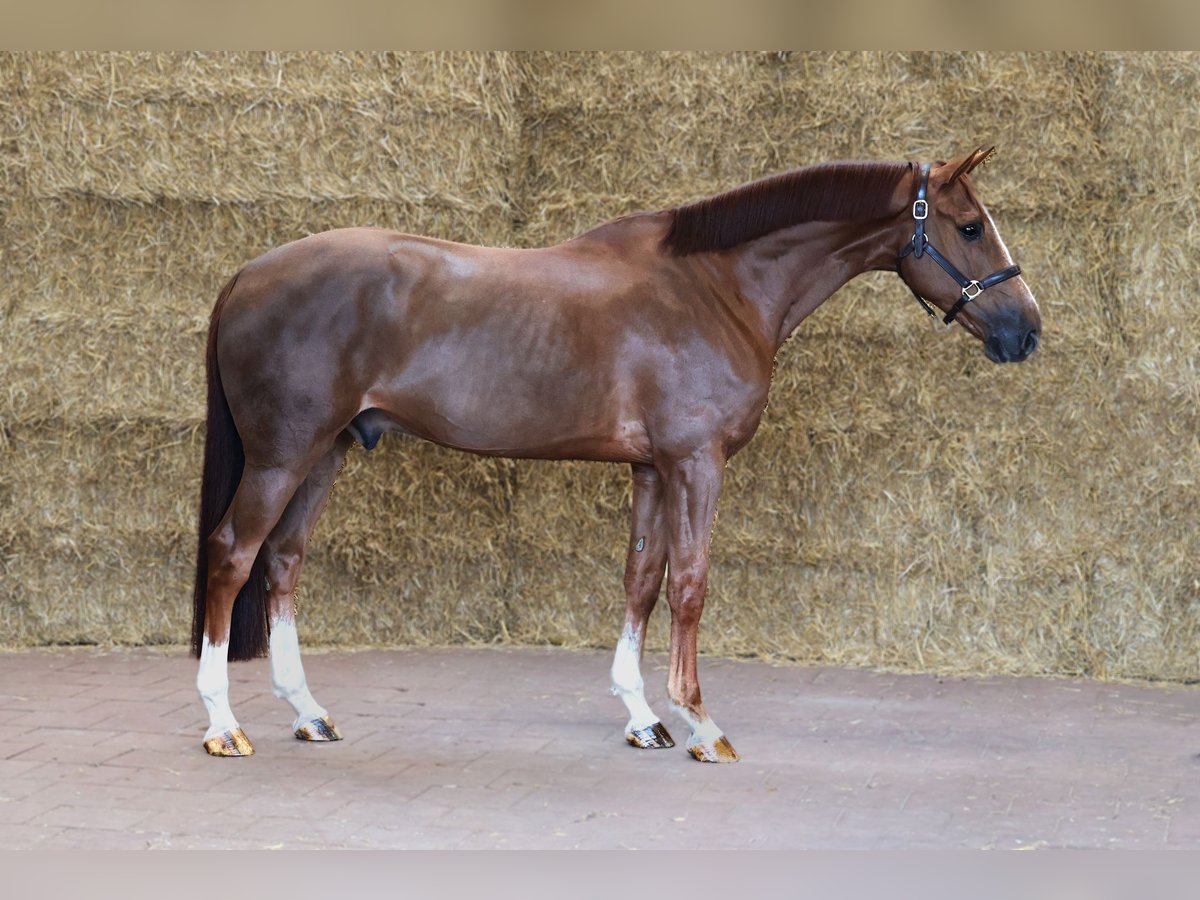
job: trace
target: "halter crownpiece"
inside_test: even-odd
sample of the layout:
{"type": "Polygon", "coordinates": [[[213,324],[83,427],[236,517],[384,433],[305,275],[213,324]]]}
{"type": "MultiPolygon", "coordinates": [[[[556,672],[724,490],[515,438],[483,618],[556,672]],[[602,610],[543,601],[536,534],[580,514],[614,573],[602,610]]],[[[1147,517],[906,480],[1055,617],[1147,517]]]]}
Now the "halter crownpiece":
{"type": "MultiPolygon", "coordinates": [[[[980,280],[968,279],[933,246],[925,232],[925,224],[929,210],[927,195],[930,164],[926,163],[921,166],[917,195],[912,207],[912,213],[915,223],[913,236],[900,252],[896,264],[897,272],[904,281],[900,268],[902,260],[911,254],[917,260],[927,253],[960,287],[962,294],[943,319],[944,324],[951,324],[965,305],[974,300],[986,289],[1020,274],[1020,266],[1013,265],[997,271],[980,280]]],[[[905,280],[910,289],[920,304],[931,317],[936,317],[935,311],[925,299],[905,280]]]]}

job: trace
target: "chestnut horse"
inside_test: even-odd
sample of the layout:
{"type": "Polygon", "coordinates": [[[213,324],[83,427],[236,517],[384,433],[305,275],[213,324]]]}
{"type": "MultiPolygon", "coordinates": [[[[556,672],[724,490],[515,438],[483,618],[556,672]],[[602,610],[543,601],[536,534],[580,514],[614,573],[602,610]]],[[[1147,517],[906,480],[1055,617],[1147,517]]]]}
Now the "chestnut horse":
{"type": "Polygon", "coordinates": [[[227,661],[269,654],[274,693],[293,705],[298,739],[339,740],[338,729],[307,688],[299,653],[293,597],[311,533],[352,442],[370,449],[391,430],[480,455],[624,462],[632,467],[632,517],[624,582],[628,608],[611,669],[613,689],[629,710],[625,738],[640,749],[674,745],[644,696],[639,662],[647,623],[665,576],[671,617],[668,696],[690,731],[687,748],[698,761],[729,762],[739,758],[702,703],[697,673],[697,631],[706,594],[710,538],[725,465],[753,437],[766,405],[776,353],[798,325],[844,283],[868,270],[896,270],[915,294],[962,324],[994,362],[1021,361],[1037,347],[1040,313],[967,174],[990,154],[978,150],[947,164],[836,162],[792,170],[678,208],[618,218],[559,245],[541,249],[484,248],[375,229],[340,229],[310,236],[267,252],[245,266],[222,290],[212,313],[207,352],[208,406],[196,573],[193,649],[200,661],[197,685],[211,719],[204,746],[213,755],[238,756],[254,752],[229,706],[227,661]]]}

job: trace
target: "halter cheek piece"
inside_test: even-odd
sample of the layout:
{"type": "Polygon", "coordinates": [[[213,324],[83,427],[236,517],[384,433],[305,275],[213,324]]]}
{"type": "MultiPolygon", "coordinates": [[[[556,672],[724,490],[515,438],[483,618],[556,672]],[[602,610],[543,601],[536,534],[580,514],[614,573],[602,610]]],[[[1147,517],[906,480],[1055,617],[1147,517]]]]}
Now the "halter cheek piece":
{"type": "MultiPolygon", "coordinates": [[[[1013,265],[997,271],[980,280],[967,279],[931,243],[925,233],[925,221],[928,215],[927,192],[930,164],[922,164],[917,196],[912,208],[915,230],[911,239],[899,253],[896,264],[897,272],[903,278],[900,268],[902,260],[910,255],[919,260],[926,253],[961,287],[961,296],[942,320],[947,324],[952,323],[964,306],[975,299],[985,290],[1019,274],[1021,270],[1019,266],[1013,265]]],[[[923,297],[912,286],[908,285],[919,303],[931,317],[936,317],[935,311],[923,297]]]]}

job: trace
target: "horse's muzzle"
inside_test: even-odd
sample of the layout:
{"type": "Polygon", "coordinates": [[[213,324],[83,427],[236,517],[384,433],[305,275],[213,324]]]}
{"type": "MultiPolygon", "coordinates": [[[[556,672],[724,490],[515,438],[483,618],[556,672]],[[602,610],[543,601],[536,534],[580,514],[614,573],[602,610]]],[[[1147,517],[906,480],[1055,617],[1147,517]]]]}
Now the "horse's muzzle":
{"type": "Polygon", "coordinates": [[[1016,325],[1007,325],[994,329],[984,342],[985,354],[995,363],[1019,362],[1025,359],[1035,351],[1039,343],[1039,328],[1021,323],[1016,325]]]}

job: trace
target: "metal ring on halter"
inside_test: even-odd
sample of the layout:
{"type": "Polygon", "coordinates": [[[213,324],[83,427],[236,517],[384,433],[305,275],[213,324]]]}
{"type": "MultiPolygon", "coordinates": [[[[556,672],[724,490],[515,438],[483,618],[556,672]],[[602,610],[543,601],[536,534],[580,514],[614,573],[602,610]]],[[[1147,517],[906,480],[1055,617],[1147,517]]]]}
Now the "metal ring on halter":
{"type": "Polygon", "coordinates": [[[962,295],[967,301],[971,301],[975,299],[983,292],[983,288],[978,280],[972,280],[970,283],[962,287],[962,295]],[[975,289],[973,293],[971,291],[972,287],[975,289]]]}

